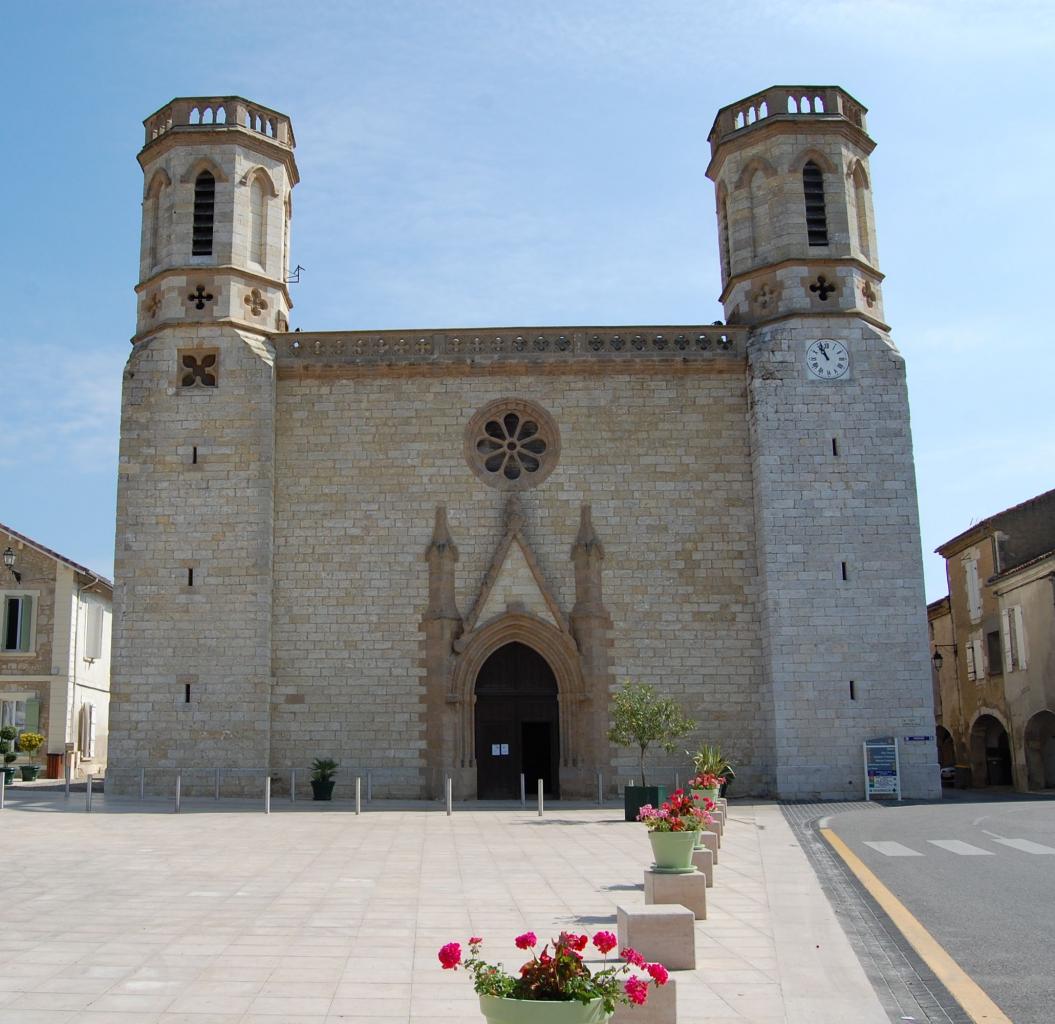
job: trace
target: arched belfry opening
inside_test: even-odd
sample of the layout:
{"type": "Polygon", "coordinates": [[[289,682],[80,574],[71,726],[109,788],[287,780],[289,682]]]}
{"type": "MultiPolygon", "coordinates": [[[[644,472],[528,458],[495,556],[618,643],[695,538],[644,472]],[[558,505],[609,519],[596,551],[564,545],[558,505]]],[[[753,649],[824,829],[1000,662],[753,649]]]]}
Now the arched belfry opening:
{"type": "Polygon", "coordinates": [[[535,793],[540,778],[546,795],[559,797],[560,737],[558,687],[554,672],[544,657],[526,643],[512,642],[499,647],[487,658],[477,674],[474,686],[474,721],[478,797],[482,799],[514,799],[520,796],[520,775],[524,774],[527,793],[535,793]]]}

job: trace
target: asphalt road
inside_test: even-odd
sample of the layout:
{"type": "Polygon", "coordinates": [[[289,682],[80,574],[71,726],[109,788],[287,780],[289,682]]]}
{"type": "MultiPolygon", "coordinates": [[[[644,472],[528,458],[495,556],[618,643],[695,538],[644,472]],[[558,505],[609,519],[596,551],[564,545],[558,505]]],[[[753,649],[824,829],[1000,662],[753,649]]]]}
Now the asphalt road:
{"type": "Polygon", "coordinates": [[[1051,1024],[1055,1019],[1055,800],[1003,794],[992,796],[970,791],[951,793],[941,805],[889,806],[879,813],[858,811],[832,816],[827,824],[897,897],[1015,1024],[1051,1024]]]}

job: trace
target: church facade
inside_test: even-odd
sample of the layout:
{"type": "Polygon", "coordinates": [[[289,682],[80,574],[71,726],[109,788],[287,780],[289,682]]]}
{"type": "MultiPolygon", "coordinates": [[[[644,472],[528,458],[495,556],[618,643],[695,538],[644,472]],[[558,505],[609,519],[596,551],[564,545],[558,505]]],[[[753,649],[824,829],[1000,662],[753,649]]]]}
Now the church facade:
{"type": "MultiPolygon", "coordinates": [[[[174,100],[146,120],[144,211],[137,328],[123,383],[110,736],[113,788],[129,788],[135,772],[241,767],[285,774],[321,756],[339,760],[344,777],[371,772],[375,796],[438,797],[449,775],[457,798],[518,796],[520,773],[562,796],[585,796],[635,777],[633,754],[608,743],[610,697],[626,679],[651,683],[699,724],[685,745],[718,741],[737,768],[737,792],[800,798],[859,797],[863,787],[862,741],[880,736],[932,736],[934,721],[917,508],[904,365],[884,323],[863,107],[839,87],[775,87],[719,110],[710,135],[721,252],[725,324],[289,331],[290,198],[298,177],[289,117],[234,96],[174,100]]],[[[940,792],[934,741],[903,744],[900,769],[905,796],[932,797],[940,792]]],[[[656,775],[685,777],[688,758],[660,756],[656,775]]]]}

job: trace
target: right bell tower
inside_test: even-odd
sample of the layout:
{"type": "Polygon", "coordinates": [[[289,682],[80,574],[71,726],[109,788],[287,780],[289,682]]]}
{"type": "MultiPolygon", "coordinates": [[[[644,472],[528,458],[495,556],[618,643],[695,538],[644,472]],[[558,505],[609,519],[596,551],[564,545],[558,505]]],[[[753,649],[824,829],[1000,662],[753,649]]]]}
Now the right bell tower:
{"type": "Polygon", "coordinates": [[[726,322],[751,326],[748,354],[749,419],[757,537],[765,693],[772,699],[774,759],[770,770],[778,797],[786,799],[833,799],[859,796],[864,786],[862,743],[882,736],[899,738],[902,795],[919,798],[940,796],[918,512],[904,364],[884,321],[868,158],[876,145],[866,133],[865,108],[840,87],[777,85],[720,110],[709,135],[712,157],[707,173],[715,183],[726,322]]]}

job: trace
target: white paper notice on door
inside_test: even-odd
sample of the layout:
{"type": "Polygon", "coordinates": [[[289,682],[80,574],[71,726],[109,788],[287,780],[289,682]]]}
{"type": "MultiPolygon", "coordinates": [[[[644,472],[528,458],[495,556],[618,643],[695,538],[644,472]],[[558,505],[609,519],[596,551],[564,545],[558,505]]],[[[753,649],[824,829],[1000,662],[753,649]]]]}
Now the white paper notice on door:
{"type": "Polygon", "coordinates": [[[492,744],[491,748],[491,752],[492,756],[500,756],[501,752],[501,744],[492,744]]]}

